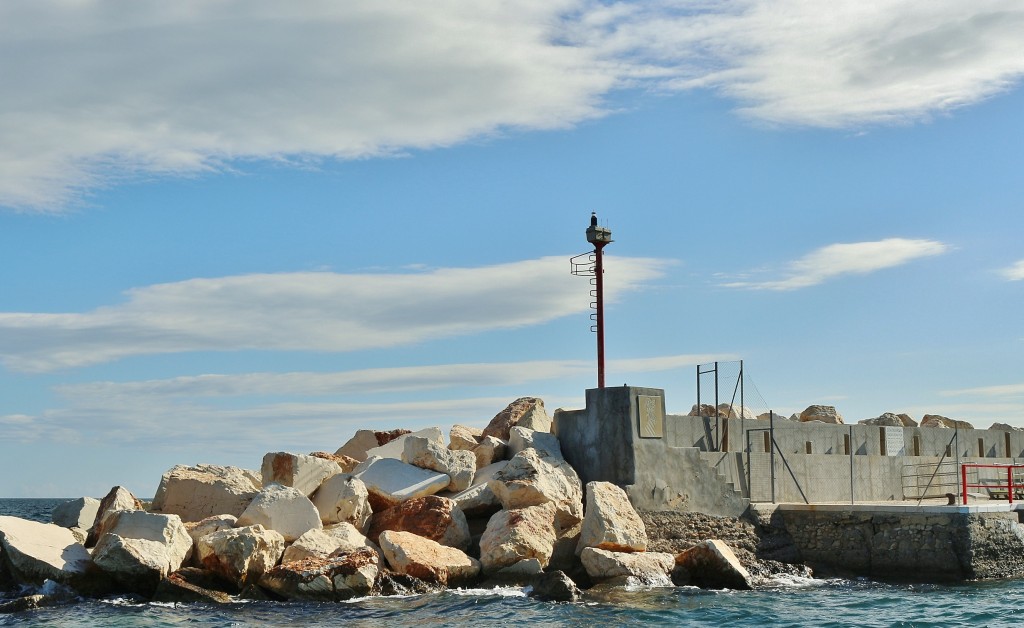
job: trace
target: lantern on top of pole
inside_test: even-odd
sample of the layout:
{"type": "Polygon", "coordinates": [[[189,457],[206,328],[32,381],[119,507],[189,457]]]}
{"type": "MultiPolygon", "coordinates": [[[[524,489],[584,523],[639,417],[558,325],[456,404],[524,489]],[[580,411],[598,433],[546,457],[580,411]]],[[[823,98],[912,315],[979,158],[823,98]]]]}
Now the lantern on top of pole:
{"type": "Polygon", "coordinates": [[[595,322],[591,327],[591,331],[596,333],[597,339],[597,354],[598,388],[605,388],[604,329],[604,314],[603,307],[604,303],[603,286],[603,247],[612,242],[610,228],[598,226],[596,214],[592,212],[590,225],[586,231],[587,241],[594,246],[594,250],[574,257],[570,260],[573,274],[579,276],[590,276],[591,287],[590,295],[592,299],[590,306],[593,311],[590,318],[595,322]]]}

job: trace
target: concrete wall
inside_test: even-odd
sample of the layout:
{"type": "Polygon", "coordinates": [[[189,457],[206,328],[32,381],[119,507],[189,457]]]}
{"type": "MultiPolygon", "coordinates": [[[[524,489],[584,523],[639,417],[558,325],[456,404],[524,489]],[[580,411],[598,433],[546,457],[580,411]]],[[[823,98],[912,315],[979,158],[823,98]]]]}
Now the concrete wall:
{"type": "Polygon", "coordinates": [[[612,482],[624,488],[636,508],[649,511],[667,510],[694,511],[727,516],[737,516],[745,511],[748,503],[711,467],[705,463],[697,449],[690,447],[673,447],[665,431],[668,426],[664,419],[664,391],[657,389],[622,386],[613,388],[593,389],[586,391],[587,406],[585,410],[556,411],[552,430],[559,438],[565,459],[576,469],[584,483],[596,480],[612,482]],[[658,436],[641,437],[640,397],[655,398],[660,410],[656,432],[658,436]]]}

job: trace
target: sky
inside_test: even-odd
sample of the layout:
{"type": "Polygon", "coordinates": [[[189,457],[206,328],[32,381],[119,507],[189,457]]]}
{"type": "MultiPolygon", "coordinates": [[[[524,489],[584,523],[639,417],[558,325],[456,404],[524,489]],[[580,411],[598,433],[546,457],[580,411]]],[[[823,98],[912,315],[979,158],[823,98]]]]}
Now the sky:
{"type": "Polygon", "coordinates": [[[570,257],[590,250],[584,234],[593,211],[615,240],[605,249],[607,384],[664,388],[670,413],[686,413],[696,400],[697,365],[720,362],[722,398],[730,397],[743,359],[745,405],[789,416],[812,404],[834,405],[849,423],[891,412],[939,414],[986,427],[996,421],[1024,427],[1021,307],[1024,303],[1024,8],[1018,0],[899,0],[483,1],[220,1],[4,0],[0,13],[0,497],[102,496],[115,484],[150,498],[162,474],[176,464],[208,463],[257,468],[267,451],[335,451],[357,430],[482,425],[518,396],[541,396],[549,410],[583,407],[585,390],[597,386],[588,280],[570,275],[570,257]]]}

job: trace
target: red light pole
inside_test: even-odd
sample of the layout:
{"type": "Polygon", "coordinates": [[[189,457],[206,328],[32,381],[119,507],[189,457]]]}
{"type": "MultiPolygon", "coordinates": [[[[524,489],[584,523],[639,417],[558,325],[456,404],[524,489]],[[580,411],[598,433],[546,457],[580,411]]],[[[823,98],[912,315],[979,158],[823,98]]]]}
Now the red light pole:
{"type": "Polygon", "coordinates": [[[594,253],[595,301],[593,305],[596,311],[597,356],[598,378],[598,388],[605,388],[605,361],[604,338],[603,285],[603,247],[612,242],[610,229],[598,226],[597,222],[596,213],[592,213],[590,225],[586,232],[588,242],[594,245],[594,253]]]}

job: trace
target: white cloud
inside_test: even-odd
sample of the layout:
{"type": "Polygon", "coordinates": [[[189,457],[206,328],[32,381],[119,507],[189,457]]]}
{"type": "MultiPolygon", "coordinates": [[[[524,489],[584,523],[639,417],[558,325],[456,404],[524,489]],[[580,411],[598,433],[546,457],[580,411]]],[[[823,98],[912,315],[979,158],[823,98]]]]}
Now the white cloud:
{"type": "Polygon", "coordinates": [[[1005,397],[1024,396],[1024,383],[1019,384],[997,385],[945,391],[940,392],[940,395],[948,397],[953,396],[970,396],[993,397],[1005,397]]]}
{"type": "Polygon", "coordinates": [[[826,3],[791,0],[708,1],[696,3],[605,3],[594,0],[533,0],[500,4],[461,0],[418,3],[393,0],[312,0],[300,3],[247,0],[148,2],[8,0],[0,4],[0,138],[0,206],[52,212],[79,201],[83,192],[142,174],[183,175],[222,170],[252,159],[309,163],[325,158],[349,159],[446,146],[509,129],[557,129],[607,113],[602,100],[614,90],[640,86],[674,90],[709,88],[739,102],[744,115],[769,122],[834,127],[914,120],[988,97],[1013,85],[1024,72],[1024,9],[1017,0],[971,3],[958,0],[836,0],[826,3]]]}
{"type": "Polygon", "coordinates": [[[948,245],[931,240],[891,238],[879,241],[827,245],[788,264],[784,278],[764,281],[743,281],[723,283],[725,287],[781,291],[794,290],[813,286],[844,275],[869,273],[905,264],[917,259],[942,254],[949,250],[948,245]]]}
{"type": "MultiPolygon", "coordinates": [[[[127,302],[82,313],[0,313],[0,359],[10,369],[35,372],[101,363],[135,355],[198,351],[283,350],[342,352],[402,345],[437,339],[540,324],[589,309],[586,286],[568,273],[566,257],[550,257],[478,268],[444,268],[422,273],[349,275],[328,272],[245,275],[155,285],[128,291],[127,302]]],[[[658,275],[670,261],[645,258],[610,258],[606,273],[608,301],[658,275]]]]}
{"type": "Polygon", "coordinates": [[[1024,260],[1021,260],[1008,267],[1001,270],[1000,273],[1006,280],[1013,281],[1017,281],[1024,280],[1024,260]]]}

